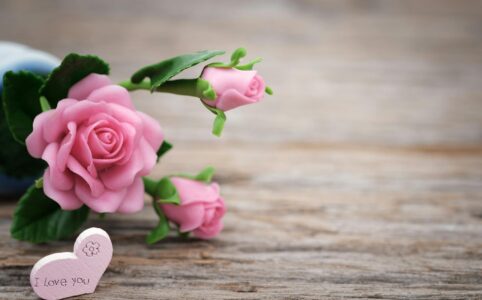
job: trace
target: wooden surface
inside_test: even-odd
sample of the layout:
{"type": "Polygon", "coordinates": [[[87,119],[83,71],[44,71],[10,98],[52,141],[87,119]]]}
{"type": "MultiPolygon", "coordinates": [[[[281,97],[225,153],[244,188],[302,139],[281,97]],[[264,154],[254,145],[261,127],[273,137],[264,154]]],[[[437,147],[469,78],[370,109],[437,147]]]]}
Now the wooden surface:
{"type": "MultiPolygon", "coordinates": [[[[233,49],[241,45],[248,48],[249,54],[266,58],[258,68],[276,93],[261,104],[230,112],[223,139],[217,139],[209,134],[212,118],[197,101],[177,96],[135,94],[136,106],[158,118],[175,148],[154,171],[156,176],[177,172],[194,172],[211,163],[218,168],[217,177],[229,206],[224,233],[212,241],[183,240],[173,236],[156,246],[146,246],[142,240],[157,219],[149,207],[137,215],[111,216],[99,221],[94,215],[86,226],[99,226],[110,232],[114,245],[114,257],[95,294],[78,299],[303,299],[356,298],[404,299],[482,299],[482,1],[179,1],[0,1],[0,38],[25,43],[61,56],[71,51],[97,54],[111,62],[113,78],[123,80],[138,67],[176,54],[203,49],[233,49]]],[[[10,239],[8,232],[15,201],[2,201],[0,208],[0,299],[34,299],[27,276],[35,260],[51,252],[70,251],[72,240],[36,246],[10,239]]]]}

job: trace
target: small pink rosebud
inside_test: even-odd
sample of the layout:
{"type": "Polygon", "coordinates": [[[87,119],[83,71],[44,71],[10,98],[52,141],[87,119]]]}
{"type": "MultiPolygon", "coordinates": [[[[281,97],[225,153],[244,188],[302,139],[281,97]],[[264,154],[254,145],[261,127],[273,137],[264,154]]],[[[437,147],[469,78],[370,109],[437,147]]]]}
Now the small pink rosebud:
{"type": "Polygon", "coordinates": [[[203,99],[204,103],[212,107],[218,108],[223,111],[227,111],[240,106],[258,102],[263,98],[265,91],[265,83],[261,76],[257,75],[257,71],[253,70],[244,71],[233,68],[211,67],[206,67],[203,72],[201,78],[208,81],[211,85],[216,93],[217,97],[214,101],[203,99]]]}
{"type": "Polygon", "coordinates": [[[177,189],[181,202],[179,205],[169,204],[161,204],[160,207],[168,219],[178,225],[180,232],[192,232],[197,238],[207,239],[216,236],[223,228],[222,218],[226,211],[224,200],[220,196],[219,185],[215,183],[208,184],[194,180],[178,177],[172,177],[171,181],[177,189]]]}

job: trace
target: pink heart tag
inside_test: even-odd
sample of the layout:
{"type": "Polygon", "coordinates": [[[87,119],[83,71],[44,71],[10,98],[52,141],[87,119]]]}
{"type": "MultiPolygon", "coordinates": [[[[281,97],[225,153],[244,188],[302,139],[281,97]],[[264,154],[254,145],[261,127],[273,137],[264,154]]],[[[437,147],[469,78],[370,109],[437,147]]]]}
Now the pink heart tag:
{"type": "Polygon", "coordinates": [[[103,230],[99,228],[91,228],[82,232],[78,237],[75,243],[73,252],[65,252],[52,254],[42,258],[35,264],[31,272],[30,277],[31,286],[39,297],[49,300],[58,299],[90,293],[93,293],[101,277],[107,268],[111,260],[113,249],[109,235],[103,230]]]}

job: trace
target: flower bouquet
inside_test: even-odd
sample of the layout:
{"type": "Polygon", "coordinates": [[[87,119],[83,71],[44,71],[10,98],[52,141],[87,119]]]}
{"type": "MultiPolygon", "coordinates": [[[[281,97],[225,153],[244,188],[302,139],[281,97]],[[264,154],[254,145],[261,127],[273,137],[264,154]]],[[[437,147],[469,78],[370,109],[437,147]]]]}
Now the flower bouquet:
{"type": "Polygon", "coordinates": [[[271,90],[253,68],[260,58],[245,64],[239,62],[246,54],[246,49],[238,48],[232,55],[229,63],[213,62],[204,66],[199,77],[190,79],[172,79],[186,69],[207,61],[225,53],[221,51],[204,51],[175,57],[142,68],[133,74],[129,80],[114,84],[108,76],[110,66],[98,57],[91,55],[68,54],[60,65],[44,78],[28,71],[6,72],[3,79],[2,112],[12,139],[17,145],[5,144],[3,148],[14,147],[24,149],[34,158],[29,170],[31,174],[42,174],[20,199],[14,212],[11,234],[15,239],[40,243],[72,236],[87,219],[90,211],[103,215],[109,213],[134,213],[143,209],[145,192],[153,198],[152,205],[160,221],[146,236],[146,243],[156,243],[167,236],[171,228],[177,228],[179,234],[185,236],[191,233],[197,238],[210,238],[216,236],[223,228],[222,220],[226,209],[218,184],[212,181],[214,169],[209,166],[196,175],[176,174],[157,179],[147,177],[161,157],[173,147],[164,138],[163,132],[158,122],[147,114],[136,110],[131,99],[131,93],[139,90],[154,93],[170,93],[198,98],[208,111],[214,114],[212,133],[217,136],[221,135],[226,119],[225,112],[243,105],[259,102],[265,93],[272,94],[271,90]]]}

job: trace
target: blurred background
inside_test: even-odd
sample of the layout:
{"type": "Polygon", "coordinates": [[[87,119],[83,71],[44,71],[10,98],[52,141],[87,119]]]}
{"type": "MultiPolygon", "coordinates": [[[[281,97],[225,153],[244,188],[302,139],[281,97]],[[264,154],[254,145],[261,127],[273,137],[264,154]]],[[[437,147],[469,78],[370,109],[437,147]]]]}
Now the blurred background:
{"type": "MultiPolygon", "coordinates": [[[[248,58],[264,57],[257,69],[275,93],[260,103],[228,112],[228,120],[221,140],[210,134],[213,117],[196,99],[163,94],[150,95],[144,92],[133,93],[136,106],[159,120],[174,148],[155,169],[156,176],[177,172],[194,172],[209,164],[214,165],[229,207],[225,230],[213,244],[192,244],[192,254],[201,249],[229,261],[214,273],[231,281],[257,279],[258,291],[296,295],[292,288],[311,295],[358,295],[351,282],[371,296],[404,294],[408,284],[413,295],[440,295],[430,289],[438,285],[449,285],[443,291],[469,283],[479,286],[467,291],[480,292],[480,277],[482,240],[482,1],[388,1],[376,0],[348,1],[286,0],[200,1],[118,0],[34,1],[0,0],[0,39],[18,42],[49,52],[61,58],[71,52],[96,54],[111,64],[111,76],[117,81],[125,80],[140,67],[176,55],[207,49],[233,50],[242,46],[248,49],[248,58]]],[[[147,208],[145,213],[126,217],[139,223],[105,222],[114,237],[119,255],[158,257],[148,249],[127,250],[133,237],[141,245],[147,228],[155,224],[155,215],[147,208]]],[[[226,287],[207,282],[209,277],[184,250],[188,245],[168,244],[160,245],[180,252],[161,255],[181,256],[201,274],[206,294],[226,287]]],[[[127,280],[171,273],[183,279],[184,271],[152,269],[144,273],[133,259],[127,270],[137,270],[141,276],[127,280]]],[[[124,271],[108,275],[110,282],[121,283],[117,278],[131,273],[124,271]]],[[[183,73],[182,77],[198,76],[201,67],[183,73]]],[[[183,287],[183,281],[171,283],[183,287]]],[[[8,220],[9,210],[2,214],[8,220]]],[[[198,280],[186,277],[190,283],[198,280]]]]}
{"type": "Polygon", "coordinates": [[[113,77],[118,80],[126,79],[139,67],[175,55],[205,49],[221,49],[229,52],[240,46],[248,48],[248,59],[260,56],[265,59],[258,69],[275,91],[276,97],[268,97],[263,104],[231,112],[223,141],[216,141],[209,133],[211,118],[196,101],[161,95],[150,97],[138,96],[138,107],[157,116],[169,136],[176,140],[195,140],[228,143],[235,141],[251,142],[334,143],[368,145],[418,146],[480,146],[482,139],[482,70],[482,6],[481,1],[259,1],[107,1],[103,0],[61,1],[2,1],[0,5],[0,39],[19,42],[50,52],[61,58],[71,52],[96,54],[111,63],[113,77]]]}

